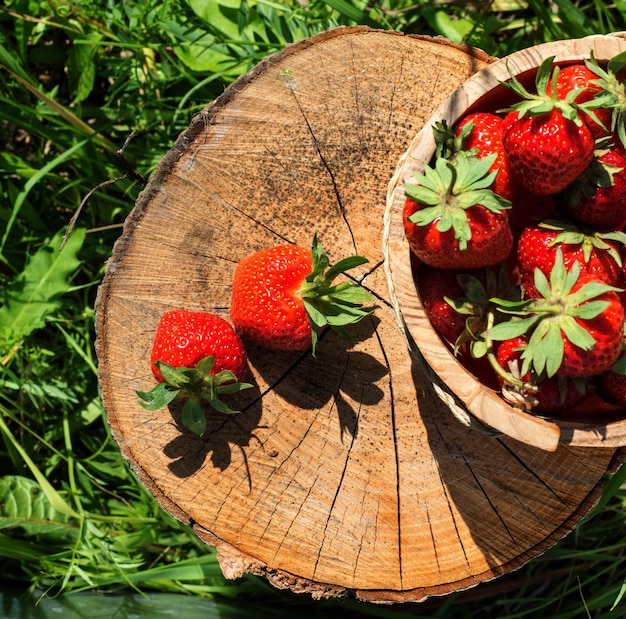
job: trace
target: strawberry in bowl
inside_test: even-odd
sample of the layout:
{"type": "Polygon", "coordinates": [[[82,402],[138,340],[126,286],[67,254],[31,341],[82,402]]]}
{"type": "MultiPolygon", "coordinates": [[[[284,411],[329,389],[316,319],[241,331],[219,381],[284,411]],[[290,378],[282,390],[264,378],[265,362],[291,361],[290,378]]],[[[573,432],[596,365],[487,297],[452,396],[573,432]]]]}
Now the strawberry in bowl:
{"type": "MultiPolygon", "coordinates": [[[[570,43],[546,44],[531,59],[522,53],[499,61],[472,78],[445,102],[411,144],[390,184],[387,205],[401,223],[417,296],[407,289],[403,272],[407,264],[396,260],[397,241],[395,224],[390,226],[388,268],[391,275],[391,289],[412,340],[444,389],[480,420],[524,440],[519,433],[526,416],[562,420],[616,419],[617,396],[610,395],[608,385],[619,385],[623,380],[624,308],[626,293],[623,258],[626,253],[626,131],[624,127],[626,88],[622,80],[626,59],[623,43],[604,38],[584,56],[575,48],[569,57],[560,50],[570,43]],[[431,301],[432,290],[450,288],[469,270],[487,267],[507,271],[514,292],[505,299],[489,296],[482,311],[464,295],[431,301]],[[490,374],[485,376],[485,360],[489,360],[490,374]],[[429,328],[439,337],[427,337],[429,328]]],[[[626,420],[626,399],[621,414],[626,420]]]]}

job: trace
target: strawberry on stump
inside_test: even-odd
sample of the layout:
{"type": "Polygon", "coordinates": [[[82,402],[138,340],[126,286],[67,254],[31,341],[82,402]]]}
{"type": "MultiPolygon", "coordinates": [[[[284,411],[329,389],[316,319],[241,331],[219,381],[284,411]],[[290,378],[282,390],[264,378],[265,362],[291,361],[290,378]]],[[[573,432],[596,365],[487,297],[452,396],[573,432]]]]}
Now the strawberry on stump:
{"type": "Polygon", "coordinates": [[[206,401],[219,413],[234,414],[240,412],[231,409],[219,398],[223,395],[235,393],[253,386],[243,382],[247,372],[247,357],[242,343],[232,326],[221,317],[207,312],[194,312],[186,310],[171,310],[162,315],[156,330],[151,353],[151,368],[158,383],[148,392],[137,392],[142,406],[148,410],[156,410],[166,406],[176,398],[185,399],[182,412],[182,423],[196,434],[202,436],[206,428],[206,418],[201,406],[202,400],[206,401]]]}
{"type": "Polygon", "coordinates": [[[311,348],[314,355],[321,332],[327,327],[354,343],[345,327],[358,322],[372,312],[363,308],[364,304],[372,301],[373,297],[366,289],[349,279],[336,284],[332,283],[340,275],[369,261],[363,256],[354,256],[343,259],[332,265],[318,242],[315,233],[311,249],[293,245],[282,245],[266,248],[242,259],[236,268],[232,284],[231,307],[230,316],[235,329],[245,338],[269,349],[291,351],[300,351],[311,348]]]}

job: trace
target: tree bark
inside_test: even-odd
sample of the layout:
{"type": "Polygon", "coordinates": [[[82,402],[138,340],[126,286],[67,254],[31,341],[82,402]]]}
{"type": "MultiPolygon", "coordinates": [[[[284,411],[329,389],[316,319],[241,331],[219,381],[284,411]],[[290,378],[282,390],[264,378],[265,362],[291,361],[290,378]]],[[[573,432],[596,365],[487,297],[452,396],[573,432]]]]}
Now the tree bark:
{"type": "Polygon", "coordinates": [[[466,426],[450,413],[408,348],[390,300],[383,264],[382,238],[386,188],[402,153],[437,106],[468,77],[492,61],[486,54],[441,40],[357,27],[332,30],[284,49],[241,78],[195,118],[160,163],[129,217],[109,262],[97,303],[97,347],[102,395],[113,434],[138,477],[172,515],[192,526],[200,538],[217,547],[221,568],[230,579],[248,572],[265,576],[273,584],[320,598],[349,594],[374,602],[417,601],[467,588],[520,567],[568,533],[599,499],[603,475],[624,459],[621,450],[559,446],[553,452],[466,426]],[[135,392],[153,386],[148,354],[161,313],[176,308],[212,311],[228,317],[231,278],[238,260],[257,249],[285,242],[309,245],[315,230],[333,261],[356,252],[370,259],[358,275],[377,298],[375,314],[352,331],[361,341],[352,347],[329,332],[323,336],[316,355],[270,352],[247,343],[253,388],[236,396],[235,403],[243,412],[233,417],[208,412],[208,431],[201,439],[182,428],[178,405],[150,413],[139,406],[135,392]]]}

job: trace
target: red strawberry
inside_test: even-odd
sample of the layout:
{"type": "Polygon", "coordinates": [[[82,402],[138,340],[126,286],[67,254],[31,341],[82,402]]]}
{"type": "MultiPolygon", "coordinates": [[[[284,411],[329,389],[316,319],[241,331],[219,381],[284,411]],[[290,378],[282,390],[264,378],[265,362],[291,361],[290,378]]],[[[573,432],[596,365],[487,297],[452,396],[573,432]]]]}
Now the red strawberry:
{"type": "Polygon", "coordinates": [[[501,322],[488,331],[488,336],[491,340],[500,341],[524,335],[528,337],[528,344],[521,356],[522,362],[521,375],[530,370],[540,377],[544,372],[548,378],[558,373],[565,376],[589,376],[607,371],[619,356],[623,339],[624,309],[615,288],[580,273],[580,263],[576,261],[568,271],[563,262],[562,251],[558,249],[555,263],[548,279],[540,270],[536,270],[535,286],[538,292],[537,298],[518,303],[505,302],[499,303],[502,311],[517,317],[501,322]]]}
{"type": "Polygon", "coordinates": [[[626,53],[621,52],[608,61],[606,67],[600,67],[595,57],[585,60],[585,64],[597,77],[594,83],[601,89],[594,94],[594,100],[582,105],[587,108],[596,109],[598,114],[603,114],[603,109],[609,109],[611,113],[610,123],[607,123],[607,129],[617,135],[622,145],[626,147],[626,128],[625,124],[626,104],[626,85],[623,80],[624,67],[626,66],[626,53]]]}
{"type": "Polygon", "coordinates": [[[461,298],[464,294],[455,271],[438,269],[423,264],[418,270],[419,292],[424,309],[434,328],[444,340],[450,343],[454,344],[464,330],[466,317],[455,309],[446,299],[454,299],[461,298]]]}
{"type": "Polygon", "coordinates": [[[572,408],[581,402],[585,396],[585,390],[583,385],[569,377],[555,375],[549,378],[533,376],[530,371],[520,376],[521,358],[522,351],[527,347],[526,337],[520,336],[501,342],[497,348],[496,359],[498,364],[505,372],[499,374],[499,381],[503,396],[508,402],[519,408],[542,414],[555,414],[572,408]]]}
{"type": "Polygon", "coordinates": [[[626,150],[619,144],[600,151],[585,172],[564,190],[562,199],[558,207],[560,211],[573,220],[597,230],[613,230],[622,228],[626,222],[626,150]]]}
{"type": "MultiPolygon", "coordinates": [[[[574,102],[580,104],[593,101],[594,97],[602,93],[602,87],[595,83],[599,76],[586,65],[578,63],[561,68],[557,75],[556,84],[554,93],[557,98],[565,100],[573,91],[578,91],[573,98],[574,102]]],[[[591,113],[582,113],[595,139],[611,134],[611,120],[612,112],[609,108],[594,109],[591,113]]],[[[551,79],[547,87],[547,93],[552,94],[554,85],[551,79]]]]}
{"type": "Polygon", "coordinates": [[[599,375],[596,379],[596,391],[600,398],[606,402],[619,406],[626,406],[626,349],[623,349],[617,360],[609,370],[599,375]]]}
{"type": "Polygon", "coordinates": [[[333,266],[329,265],[329,259],[318,244],[316,235],[311,249],[293,245],[280,245],[261,250],[242,259],[237,267],[233,278],[230,316],[235,327],[241,335],[267,348],[286,351],[305,350],[311,346],[314,353],[320,332],[327,326],[350,340],[344,326],[357,322],[371,313],[362,309],[363,304],[372,300],[372,295],[363,288],[350,280],[335,285],[331,282],[339,275],[368,261],[362,256],[354,256],[340,261],[333,266]]]}
{"type": "Polygon", "coordinates": [[[502,131],[503,121],[502,117],[492,113],[484,112],[476,112],[468,115],[459,122],[456,127],[456,135],[462,139],[462,146],[464,150],[475,149],[477,157],[485,157],[491,155],[496,155],[490,170],[496,172],[493,191],[513,203],[521,193],[516,181],[511,176],[502,141],[502,131]]]}
{"type": "Polygon", "coordinates": [[[491,308],[490,301],[491,297],[505,297],[511,299],[519,299],[511,282],[511,276],[505,264],[500,264],[498,270],[490,267],[481,269],[458,271],[439,269],[425,265],[420,266],[417,273],[418,288],[423,306],[435,330],[449,343],[459,345],[478,336],[485,329],[491,308]]]}
{"type": "Polygon", "coordinates": [[[507,213],[510,203],[489,189],[495,179],[495,172],[489,172],[494,157],[480,158],[473,156],[460,156],[453,161],[440,157],[436,159],[435,168],[425,165],[423,175],[416,175],[417,184],[405,184],[406,199],[404,211],[405,234],[412,250],[422,262],[438,268],[460,269],[475,268],[496,264],[504,261],[511,251],[513,240],[507,213]]]}
{"type": "Polygon", "coordinates": [[[594,153],[594,138],[587,124],[579,115],[576,105],[568,100],[561,100],[546,93],[553,58],[547,58],[539,68],[536,78],[536,94],[531,94],[513,75],[507,85],[523,99],[509,108],[503,122],[502,140],[512,174],[522,186],[533,193],[540,195],[553,194],[562,190],[579,176],[592,161],[594,153]]]}
{"type": "Polygon", "coordinates": [[[554,220],[548,220],[530,225],[523,230],[518,240],[517,253],[517,263],[521,282],[524,287],[527,299],[539,296],[535,286],[535,269],[539,269],[547,278],[555,264],[557,248],[560,248],[565,266],[570,267],[576,262],[580,262],[580,272],[610,285],[619,286],[622,267],[621,248],[626,241],[626,234],[618,231],[606,233],[587,231],[572,225],[554,220]]]}
{"type": "Polygon", "coordinates": [[[195,433],[202,435],[206,427],[206,421],[199,400],[207,400],[212,407],[222,413],[236,413],[219,399],[220,394],[233,393],[252,386],[241,382],[247,373],[247,357],[242,343],[232,326],[220,316],[205,312],[194,312],[186,310],[173,310],[165,313],[158,323],[151,352],[151,368],[158,383],[150,392],[137,392],[145,408],[155,410],[167,405],[176,397],[185,399],[182,415],[182,422],[195,433]]]}

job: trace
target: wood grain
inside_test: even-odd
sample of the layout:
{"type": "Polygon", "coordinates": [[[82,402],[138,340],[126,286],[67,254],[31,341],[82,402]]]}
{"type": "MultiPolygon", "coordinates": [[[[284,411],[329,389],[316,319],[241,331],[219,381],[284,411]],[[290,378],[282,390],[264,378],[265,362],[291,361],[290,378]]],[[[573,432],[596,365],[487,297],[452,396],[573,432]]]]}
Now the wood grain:
{"type": "Polygon", "coordinates": [[[135,472],[168,512],[192,525],[200,538],[215,546],[225,576],[235,578],[247,572],[264,575],[271,583],[320,598],[350,594],[375,602],[419,600],[465,588],[520,567],[569,532],[600,496],[603,475],[622,459],[620,450],[559,447],[552,452],[467,428],[452,415],[409,350],[389,295],[382,243],[386,188],[400,157],[431,113],[466,79],[492,61],[484,53],[439,40],[359,28],[336,29],[294,45],[264,61],[200,113],[164,157],[128,219],[108,265],[97,303],[97,347],[102,394],[113,434],[135,472]],[[149,349],[160,314],[175,307],[210,310],[228,316],[231,276],[239,259],[258,248],[282,242],[309,244],[314,230],[333,260],[357,251],[371,260],[358,275],[378,299],[374,316],[356,327],[362,342],[352,347],[329,333],[322,338],[316,359],[309,354],[273,353],[248,345],[252,389],[237,395],[236,403],[244,411],[238,416],[208,415],[208,432],[200,439],[181,428],[179,407],[149,413],[138,405],[135,391],[150,388],[149,349]]]}

